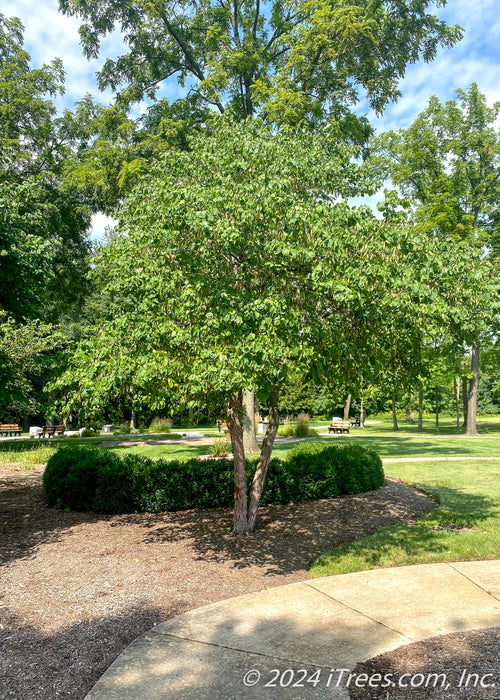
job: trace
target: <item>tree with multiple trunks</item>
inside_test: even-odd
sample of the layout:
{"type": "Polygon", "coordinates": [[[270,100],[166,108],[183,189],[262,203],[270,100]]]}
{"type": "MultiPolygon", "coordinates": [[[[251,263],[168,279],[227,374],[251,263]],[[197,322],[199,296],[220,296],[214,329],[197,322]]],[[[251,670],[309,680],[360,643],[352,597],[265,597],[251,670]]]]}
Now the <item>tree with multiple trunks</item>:
{"type": "MultiPolygon", "coordinates": [[[[87,358],[80,366],[88,366],[94,382],[100,372],[105,381],[113,381],[113,373],[134,371],[126,378],[161,394],[167,391],[195,404],[199,396],[211,391],[224,395],[234,457],[235,499],[234,533],[252,532],[278,426],[280,390],[290,373],[314,370],[317,376],[356,367],[360,371],[377,352],[389,314],[414,314],[415,288],[423,272],[414,268],[412,292],[399,282],[421,243],[407,228],[379,222],[368,208],[355,209],[347,205],[346,197],[375,185],[363,180],[363,169],[354,161],[358,150],[346,145],[334,125],[313,134],[307,129],[282,128],[279,133],[252,119],[239,124],[220,118],[203,135],[193,135],[187,151],[166,153],[126,198],[120,217],[120,234],[103,251],[94,273],[99,276],[106,292],[122,303],[90,339],[87,358]],[[241,409],[244,388],[259,390],[260,403],[268,405],[269,422],[249,494],[247,490],[241,409]],[[103,353],[116,361],[98,363],[103,353]]],[[[427,279],[420,290],[420,303],[430,292],[427,279]]]]}

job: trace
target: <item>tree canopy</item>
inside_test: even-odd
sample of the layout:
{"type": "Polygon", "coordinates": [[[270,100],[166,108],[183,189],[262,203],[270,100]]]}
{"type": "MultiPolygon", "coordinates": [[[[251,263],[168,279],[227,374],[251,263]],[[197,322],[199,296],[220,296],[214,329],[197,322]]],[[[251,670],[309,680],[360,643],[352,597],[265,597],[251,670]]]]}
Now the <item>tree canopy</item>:
{"type": "Polygon", "coordinates": [[[398,84],[409,62],[433,59],[439,45],[450,46],[461,37],[459,27],[449,27],[427,11],[430,2],[423,0],[372,2],[315,0],[311,2],[201,0],[177,2],[166,0],[140,3],[136,0],[96,2],[85,0],[60,0],[61,11],[84,19],[80,31],[84,52],[90,58],[99,54],[101,38],[118,26],[130,51],[115,60],[108,59],[99,75],[99,86],[119,90],[123,99],[135,101],[154,97],[165,80],[175,76],[180,85],[186,85],[202,105],[214,107],[222,114],[228,106],[235,117],[244,118],[263,111],[269,118],[295,122],[306,117],[314,120],[326,113],[341,115],[358,99],[358,89],[363,89],[372,107],[380,112],[387,102],[398,95],[398,84]]]}

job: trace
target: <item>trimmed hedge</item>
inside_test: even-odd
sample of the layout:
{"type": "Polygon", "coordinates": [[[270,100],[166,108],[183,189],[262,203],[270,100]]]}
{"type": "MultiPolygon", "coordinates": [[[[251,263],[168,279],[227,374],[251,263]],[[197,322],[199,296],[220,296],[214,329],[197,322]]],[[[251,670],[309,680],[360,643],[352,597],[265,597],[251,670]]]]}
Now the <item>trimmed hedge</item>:
{"type": "MultiPolygon", "coordinates": [[[[72,510],[88,510],[106,513],[153,512],[173,511],[196,508],[233,506],[233,463],[231,459],[203,460],[195,458],[184,461],[155,460],[144,456],[114,453],[104,448],[69,444],[62,447],[49,458],[43,480],[46,499],[49,505],[72,510]]],[[[302,443],[293,448],[286,459],[272,458],[260,504],[281,504],[358,493],[383,486],[384,478],[381,460],[375,452],[359,445],[349,444],[335,444],[324,447],[319,443],[302,443]]],[[[256,460],[248,460],[247,465],[247,479],[250,488],[256,460]]]]}

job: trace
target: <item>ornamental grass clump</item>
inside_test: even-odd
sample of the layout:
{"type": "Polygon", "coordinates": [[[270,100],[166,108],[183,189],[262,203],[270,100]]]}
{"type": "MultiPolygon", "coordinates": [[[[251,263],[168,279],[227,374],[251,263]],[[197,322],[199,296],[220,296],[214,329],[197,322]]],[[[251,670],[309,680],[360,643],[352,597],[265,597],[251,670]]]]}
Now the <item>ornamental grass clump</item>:
{"type": "Polygon", "coordinates": [[[159,417],[153,419],[149,427],[148,432],[153,433],[170,433],[173,426],[173,420],[170,418],[157,418],[159,417]]]}

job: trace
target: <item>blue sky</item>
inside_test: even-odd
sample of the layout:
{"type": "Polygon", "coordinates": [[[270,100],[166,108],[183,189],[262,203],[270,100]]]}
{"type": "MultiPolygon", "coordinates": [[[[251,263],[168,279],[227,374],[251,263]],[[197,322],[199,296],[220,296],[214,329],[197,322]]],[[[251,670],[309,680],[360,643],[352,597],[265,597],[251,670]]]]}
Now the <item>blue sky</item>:
{"type": "MultiPolygon", "coordinates": [[[[498,0],[450,0],[448,7],[436,9],[436,13],[450,24],[458,24],[465,29],[464,39],[451,50],[441,49],[435,61],[429,64],[421,63],[409,66],[406,76],[401,85],[402,96],[399,101],[389,106],[381,118],[376,118],[373,114],[367,113],[380,130],[403,128],[409,125],[425,106],[429,97],[434,94],[443,99],[453,98],[455,89],[464,88],[475,80],[490,103],[500,100],[500,15],[498,9],[498,0]]],[[[58,13],[58,0],[0,0],[0,13],[9,16],[19,16],[25,27],[25,48],[30,53],[34,67],[57,57],[62,58],[66,72],[66,93],[59,103],[60,108],[71,107],[74,102],[89,92],[105,103],[113,95],[100,93],[97,87],[94,76],[105,58],[121,55],[123,46],[119,34],[110,35],[103,43],[101,59],[89,62],[83,56],[79,42],[78,20],[58,13]]],[[[93,222],[94,236],[99,237],[106,222],[105,217],[98,216],[93,222]]],[[[166,95],[172,98],[178,94],[177,85],[168,85],[166,95]]]]}

